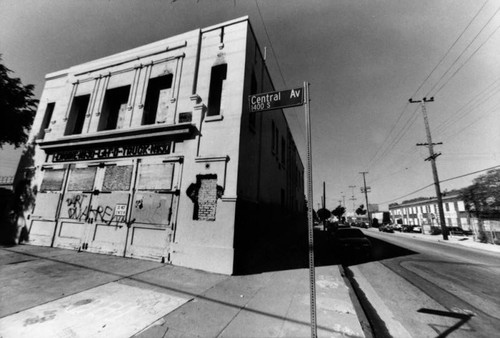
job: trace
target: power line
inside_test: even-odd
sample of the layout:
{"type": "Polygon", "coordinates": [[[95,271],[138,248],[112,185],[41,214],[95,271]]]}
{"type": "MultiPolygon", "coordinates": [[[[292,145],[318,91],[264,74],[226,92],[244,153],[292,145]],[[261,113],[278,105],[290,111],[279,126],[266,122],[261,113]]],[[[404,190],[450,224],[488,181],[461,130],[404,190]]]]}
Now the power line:
{"type": "MultiPolygon", "coordinates": [[[[453,62],[444,74],[438,79],[436,83],[429,91],[425,96],[430,96],[430,94],[439,83],[449,72],[467,50],[477,38],[496,15],[500,10],[500,6],[486,23],[483,26],[480,30],[469,43],[459,55],[453,62]]],[[[466,61],[467,62],[470,58],[466,61]]],[[[436,94],[432,95],[433,96],[436,94]]]]}
{"type": "Polygon", "coordinates": [[[282,71],[279,63],[271,40],[264,20],[262,14],[257,0],[255,0],[256,6],[263,25],[265,33],[269,42],[271,49],[273,53],[273,56],[277,65],[277,67],[285,87],[287,87],[287,85],[282,71]]]}
{"type": "MultiPolygon", "coordinates": [[[[464,34],[480,13],[488,2],[488,0],[486,0],[466,26],[436,65],[422,82],[415,92],[411,97],[415,96],[417,92],[418,92],[431,76],[434,72],[441,64],[464,34]]],[[[374,160],[378,153],[383,149],[386,144],[386,141],[391,137],[392,133],[404,114],[407,107],[408,107],[408,102],[399,115],[396,121],[389,132],[379,148],[377,150],[368,163],[367,167],[370,167],[375,164],[374,160]]],[[[395,137],[387,146],[386,150],[380,158],[384,156],[397,144],[404,134],[399,133],[395,137]],[[397,138],[397,141],[393,141],[397,138]]],[[[417,115],[416,114],[416,109],[413,114],[417,115]]],[[[413,121],[411,124],[415,123],[413,121]]],[[[405,128],[403,125],[403,129],[405,128]]]]}
{"type": "MultiPolygon", "coordinates": [[[[500,167],[500,165],[497,165],[492,167],[480,170],[465,174],[440,181],[440,183],[442,183],[460,178],[461,178],[475,174],[493,169],[500,167]]],[[[384,204],[389,203],[414,194],[427,188],[432,186],[435,183],[432,183],[428,185],[414,191],[405,195],[396,198],[388,201],[382,202],[377,203],[379,204],[384,204]]]]}
{"type": "MultiPolygon", "coordinates": [[[[459,68],[455,70],[455,71],[447,81],[441,85],[437,91],[433,94],[433,96],[440,92],[442,88],[450,82],[451,80],[463,67],[477,52],[497,31],[500,27],[500,24],[477,49],[469,56],[463,64],[459,66],[459,68]]],[[[499,9],[500,11],[500,6],[499,9]]]]}
{"type": "Polygon", "coordinates": [[[412,97],[416,96],[417,92],[421,89],[424,84],[430,77],[438,67],[448,55],[452,49],[457,43],[467,30],[485,6],[486,4],[489,0],[486,0],[467,25],[464,29],[456,39],[436,65],[420,85],[415,92],[411,97],[412,97]]]}
{"type": "Polygon", "coordinates": [[[457,122],[468,114],[474,111],[476,107],[480,106],[496,94],[495,88],[500,80],[500,78],[498,78],[491,83],[484,89],[477,94],[461,107],[452,115],[438,125],[435,129],[435,131],[440,131],[449,126],[457,122]],[[490,92],[490,94],[484,94],[490,92]]]}

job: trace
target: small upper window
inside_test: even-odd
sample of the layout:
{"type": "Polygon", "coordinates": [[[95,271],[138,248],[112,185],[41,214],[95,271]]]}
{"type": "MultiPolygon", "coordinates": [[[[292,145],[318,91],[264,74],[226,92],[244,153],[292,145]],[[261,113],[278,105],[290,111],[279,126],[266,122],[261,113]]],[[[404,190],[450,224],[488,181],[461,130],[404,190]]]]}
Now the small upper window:
{"type": "Polygon", "coordinates": [[[285,164],[286,154],[286,142],[284,137],[282,137],[281,140],[281,163],[284,164],[285,164]]]}
{"type": "MultiPolygon", "coordinates": [[[[250,94],[257,94],[258,88],[257,79],[255,73],[256,72],[252,72],[250,94]]],[[[255,129],[256,121],[256,113],[251,111],[250,113],[249,111],[249,125],[251,129],[255,129]]]]}
{"type": "Polygon", "coordinates": [[[83,95],[74,97],[71,107],[65,131],[65,135],[69,135],[80,134],[82,133],[85,117],[89,103],[90,98],[90,94],[83,95]]]}
{"type": "Polygon", "coordinates": [[[171,74],[166,75],[150,79],[148,85],[144,107],[144,111],[142,121],[142,125],[154,124],[159,120],[165,121],[167,117],[170,97],[170,91],[172,84],[173,75],[171,74]]]}
{"type": "Polygon", "coordinates": [[[211,74],[209,94],[208,103],[208,116],[215,116],[221,114],[221,109],[222,97],[224,85],[227,75],[227,64],[223,64],[212,67],[211,74]]]}
{"type": "Polygon", "coordinates": [[[37,137],[39,139],[43,139],[45,136],[45,130],[49,128],[53,113],[55,106],[55,104],[56,103],[52,102],[47,105],[42,123],[37,137]]]}
{"type": "Polygon", "coordinates": [[[98,131],[106,130],[121,129],[124,127],[125,117],[127,109],[127,104],[129,96],[130,86],[117,87],[119,88],[108,89],[106,92],[102,109],[98,127],[98,131]]]}

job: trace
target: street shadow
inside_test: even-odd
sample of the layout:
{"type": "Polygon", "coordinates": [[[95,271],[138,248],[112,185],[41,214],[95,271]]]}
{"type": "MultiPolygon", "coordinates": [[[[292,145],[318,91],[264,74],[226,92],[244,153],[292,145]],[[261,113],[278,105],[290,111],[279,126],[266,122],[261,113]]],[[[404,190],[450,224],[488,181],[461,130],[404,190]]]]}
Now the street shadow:
{"type": "MultiPolygon", "coordinates": [[[[304,233],[299,237],[295,237],[285,236],[276,238],[277,234],[269,243],[254,243],[253,247],[249,247],[245,250],[244,255],[238,256],[238,265],[235,265],[235,275],[243,275],[286,270],[309,268],[308,234],[304,233]]],[[[341,250],[333,239],[334,235],[330,232],[318,229],[314,229],[314,262],[316,267],[326,266],[341,265],[348,266],[360,264],[403,256],[416,254],[416,252],[367,236],[371,243],[371,252],[367,255],[361,252],[345,250],[341,250]]]]}
{"type": "Polygon", "coordinates": [[[322,234],[318,236],[321,239],[317,248],[318,254],[317,262],[319,266],[324,265],[341,264],[346,267],[361,264],[388,259],[404,256],[418,254],[411,250],[368,236],[366,236],[369,240],[371,244],[371,248],[368,252],[360,251],[353,249],[348,249],[344,250],[338,247],[332,237],[332,235],[328,236],[322,234]]]}
{"type": "Polygon", "coordinates": [[[466,323],[473,317],[473,314],[460,313],[430,309],[422,308],[417,311],[418,312],[433,315],[453,318],[460,319],[457,323],[442,332],[439,331],[440,325],[430,325],[438,334],[437,338],[441,338],[446,337],[453,332],[457,330],[466,323]]]}

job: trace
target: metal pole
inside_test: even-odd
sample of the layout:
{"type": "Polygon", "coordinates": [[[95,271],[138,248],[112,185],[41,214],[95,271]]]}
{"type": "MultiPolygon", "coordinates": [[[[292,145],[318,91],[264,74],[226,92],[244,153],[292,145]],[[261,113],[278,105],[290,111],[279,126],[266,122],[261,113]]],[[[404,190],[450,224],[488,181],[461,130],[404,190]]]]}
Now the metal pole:
{"type": "Polygon", "coordinates": [[[311,130],[311,125],[309,101],[309,83],[304,82],[305,117],[306,131],[307,155],[307,170],[308,198],[308,215],[309,253],[309,266],[310,288],[310,299],[311,337],[316,338],[317,336],[316,302],[315,273],[314,260],[314,243],[313,220],[312,208],[313,204],[312,166],[312,153],[311,130]]]}

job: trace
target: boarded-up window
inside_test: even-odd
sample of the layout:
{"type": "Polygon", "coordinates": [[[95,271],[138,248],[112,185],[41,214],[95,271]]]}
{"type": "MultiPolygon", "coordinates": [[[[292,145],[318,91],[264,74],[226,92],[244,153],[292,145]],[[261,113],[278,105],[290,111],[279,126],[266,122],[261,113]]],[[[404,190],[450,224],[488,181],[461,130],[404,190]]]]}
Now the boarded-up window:
{"type": "Polygon", "coordinates": [[[125,166],[109,166],[105,168],[104,180],[102,190],[107,192],[112,191],[129,191],[130,187],[133,169],[132,165],[127,165],[125,166]]]}
{"type": "Polygon", "coordinates": [[[171,74],[165,75],[150,79],[148,83],[148,86],[144,108],[142,123],[143,125],[154,124],[158,121],[161,122],[166,122],[169,117],[169,110],[171,94],[171,90],[173,75],[171,74]]]}
{"type": "Polygon", "coordinates": [[[68,185],[68,191],[89,191],[93,190],[95,177],[96,173],[96,167],[91,167],[87,168],[74,168],[71,170],[68,185]]]}
{"type": "Polygon", "coordinates": [[[42,191],[40,192],[49,191],[61,191],[63,183],[65,169],[48,169],[44,171],[44,175],[40,190],[42,191]]]}
{"type": "Polygon", "coordinates": [[[174,163],[160,163],[158,164],[141,164],[137,187],[137,189],[142,190],[171,190],[172,186],[172,182],[174,170],[174,163]]]}
{"type": "Polygon", "coordinates": [[[98,131],[105,130],[122,129],[125,125],[125,117],[127,110],[127,104],[130,91],[130,86],[125,86],[106,90],[105,96],[100,119],[99,120],[98,131]]]}
{"type": "Polygon", "coordinates": [[[170,224],[172,214],[173,200],[174,195],[170,193],[166,193],[164,194],[146,191],[143,191],[136,194],[134,203],[132,207],[132,219],[135,219],[135,223],[143,223],[167,225],[170,224]]]}

